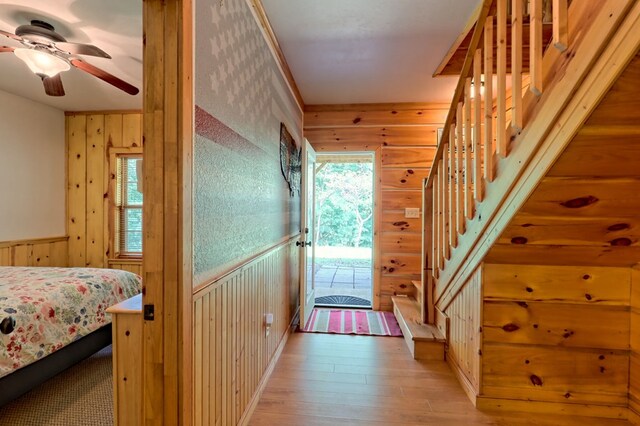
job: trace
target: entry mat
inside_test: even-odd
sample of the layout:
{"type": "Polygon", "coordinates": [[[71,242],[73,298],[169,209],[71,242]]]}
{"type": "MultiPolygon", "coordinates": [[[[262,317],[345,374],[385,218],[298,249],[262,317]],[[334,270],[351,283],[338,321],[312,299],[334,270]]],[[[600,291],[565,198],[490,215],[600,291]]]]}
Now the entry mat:
{"type": "Polygon", "coordinates": [[[394,315],[390,312],[357,310],[341,309],[320,309],[316,308],[313,311],[304,332],[368,335],[389,336],[402,336],[402,332],[394,315]]]}

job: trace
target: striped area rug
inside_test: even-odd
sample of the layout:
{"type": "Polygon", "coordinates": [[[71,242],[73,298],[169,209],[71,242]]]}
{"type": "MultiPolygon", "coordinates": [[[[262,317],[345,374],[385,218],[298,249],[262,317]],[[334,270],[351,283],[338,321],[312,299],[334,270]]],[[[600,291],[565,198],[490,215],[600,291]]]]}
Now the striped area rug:
{"type": "Polygon", "coordinates": [[[344,334],[372,335],[387,336],[402,336],[401,330],[392,312],[371,311],[338,309],[316,309],[313,310],[307,326],[303,331],[308,332],[344,334]]]}

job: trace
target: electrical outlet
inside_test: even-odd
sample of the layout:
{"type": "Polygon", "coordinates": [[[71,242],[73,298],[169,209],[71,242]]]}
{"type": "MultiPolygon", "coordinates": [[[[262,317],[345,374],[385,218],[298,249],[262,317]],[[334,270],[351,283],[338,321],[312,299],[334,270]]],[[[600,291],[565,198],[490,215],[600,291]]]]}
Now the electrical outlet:
{"type": "Polygon", "coordinates": [[[420,209],[418,208],[405,208],[405,218],[420,218],[420,209]]]}
{"type": "Polygon", "coordinates": [[[273,315],[272,313],[268,313],[266,314],[265,315],[265,337],[268,337],[270,333],[271,327],[273,323],[273,315]]]}

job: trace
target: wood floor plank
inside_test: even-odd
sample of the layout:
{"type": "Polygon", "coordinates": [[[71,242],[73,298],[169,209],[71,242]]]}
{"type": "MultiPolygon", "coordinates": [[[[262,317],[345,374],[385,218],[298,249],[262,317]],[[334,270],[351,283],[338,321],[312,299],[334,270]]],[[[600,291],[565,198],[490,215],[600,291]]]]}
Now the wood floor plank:
{"type": "Polygon", "coordinates": [[[330,382],[338,384],[366,384],[367,382],[365,375],[363,374],[335,373],[331,372],[299,370],[280,370],[277,377],[281,378],[299,381],[306,381],[310,380],[317,381],[330,382]]]}
{"type": "Polygon", "coordinates": [[[423,425],[452,426],[466,425],[537,426],[601,426],[606,425],[617,426],[628,425],[628,422],[609,419],[583,418],[553,415],[538,415],[503,412],[480,412],[468,399],[454,375],[445,362],[426,362],[414,360],[401,339],[364,336],[351,336],[305,333],[295,333],[290,338],[267,384],[249,424],[253,426],[331,426],[338,425],[371,426],[394,425],[411,426],[423,425]]]}
{"type": "MultiPolygon", "coordinates": [[[[274,370],[274,374],[275,373],[281,370],[294,371],[305,371],[326,372],[349,373],[351,371],[336,371],[336,366],[332,363],[310,363],[288,362],[286,363],[279,363],[274,370]]],[[[353,373],[359,373],[358,371],[353,373]]],[[[359,374],[365,374],[364,372],[359,374]]]]}
{"type": "MultiPolygon", "coordinates": [[[[354,405],[366,407],[373,407],[386,408],[394,410],[406,408],[420,408],[427,411],[431,411],[431,407],[428,399],[424,398],[408,399],[401,399],[394,395],[366,395],[354,393],[346,393],[339,390],[333,392],[323,391],[313,391],[301,393],[294,390],[286,389],[270,389],[269,392],[263,395],[262,400],[296,400],[304,402],[317,402],[327,404],[341,404],[354,405]]],[[[467,402],[466,398],[463,400],[457,400],[458,403],[467,402]]]]}
{"type": "Polygon", "coordinates": [[[351,373],[355,374],[376,375],[403,377],[405,376],[414,377],[421,377],[433,375],[450,375],[450,367],[445,363],[440,363],[436,364],[426,365],[422,364],[418,364],[419,368],[406,369],[401,366],[390,365],[366,366],[333,364],[335,372],[351,373]]]}

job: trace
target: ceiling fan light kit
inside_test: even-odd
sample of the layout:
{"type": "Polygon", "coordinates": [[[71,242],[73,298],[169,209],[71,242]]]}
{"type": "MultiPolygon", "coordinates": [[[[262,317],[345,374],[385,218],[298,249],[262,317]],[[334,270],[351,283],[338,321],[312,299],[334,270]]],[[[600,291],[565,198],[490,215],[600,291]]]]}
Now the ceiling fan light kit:
{"type": "Polygon", "coordinates": [[[13,53],[25,63],[33,73],[40,76],[44,75],[49,77],[53,77],[58,74],[70,70],[70,64],[63,59],[48,52],[35,48],[31,49],[25,48],[16,48],[13,53]]]}
{"type": "Polygon", "coordinates": [[[88,44],[67,42],[65,38],[57,33],[52,25],[40,20],[32,20],[30,24],[20,26],[15,30],[15,34],[0,30],[0,35],[19,42],[26,47],[20,48],[14,48],[7,46],[0,46],[0,53],[12,52],[29,67],[32,72],[41,77],[46,94],[52,96],[64,96],[65,92],[60,77],[60,73],[68,71],[72,66],[82,71],[94,76],[131,95],[139,94],[139,89],[111,74],[80,59],[77,55],[84,55],[112,59],[109,55],[98,47],[88,44]]]}

